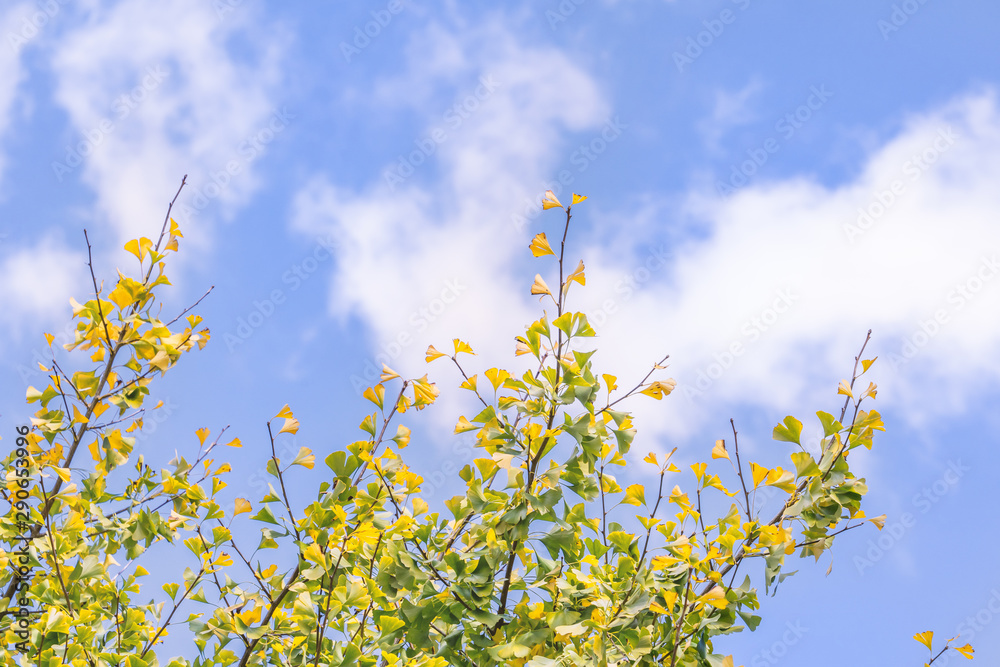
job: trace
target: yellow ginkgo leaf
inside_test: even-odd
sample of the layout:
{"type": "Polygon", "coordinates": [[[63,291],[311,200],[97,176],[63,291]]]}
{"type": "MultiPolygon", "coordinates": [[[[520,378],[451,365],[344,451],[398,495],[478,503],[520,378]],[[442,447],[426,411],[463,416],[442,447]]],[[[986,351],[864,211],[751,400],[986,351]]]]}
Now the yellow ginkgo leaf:
{"type": "Polygon", "coordinates": [[[392,439],[400,449],[404,448],[409,444],[411,431],[408,427],[401,424],[397,426],[397,434],[392,439]]]}
{"type": "Polygon", "coordinates": [[[707,604],[719,609],[724,609],[728,604],[725,594],[721,587],[715,586],[706,593],[698,597],[696,601],[707,604]]]}
{"type": "Polygon", "coordinates": [[[547,190],[544,195],[542,202],[543,210],[546,210],[557,207],[562,208],[563,206],[556,197],[552,190],[547,190]]]}
{"type": "Polygon", "coordinates": [[[953,648],[969,660],[973,659],[974,650],[970,643],[960,647],[955,647],[953,648]]]}
{"type": "Polygon", "coordinates": [[[455,427],[454,433],[457,434],[464,433],[469,431],[476,430],[478,427],[471,423],[466,417],[462,416],[458,421],[455,427]]]}
{"type": "Polygon", "coordinates": [[[140,247],[137,239],[131,239],[123,246],[126,251],[131,253],[139,259],[142,260],[144,253],[140,247]]]}
{"type": "Polygon", "coordinates": [[[670,612],[659,604],[654,600],[650,602],[649,609],[654,612],[660,614],[669,614],[670,612]]]}
{"type": "Polygon", "coordinates": [[[842,380],[838,388],[838,395],[845,395],[853,399],[854,397],[851,389],[849,385],[846,380],[842,380]]]}
{"type": "Polygon", "coordinates": [[[426,356],[425,361],[429,363],[430,362],[442,357],[448,356],[438,351],[433,345],[429,345],[426,352],[426,356]]]}
{"type": "Polygon", "coordinates": [[[656,455],[654,453],[650,452],[642,461],[647,462],[657,466],[659,465],[657,459],[656,455]]]}
{"type": "Polygon", "coordinates": [[[602,376],[605,381],[609,393],[615,390],[618,386],[616,382],[618,377],[608,374],[603,374],[602,376]]]}
{"type": "Polygon", "coordinates": [[[762,481],[767,478],[770,470],[765,467],[752,462],[750,463],[754,487],[759,486],[762,481]]]}
{"type": "Polygon", "coordinates": [[[584,263],[581,259],[577,267],[566,279],[567,287],[570,282],[577,282],[582,285],[586,285],[586,280],[584,271],[585,269],[584,263]]]}
{"type": "Polygon", "coordinates": [[[149,238],[141,237],[140,238],[131,240],[125,244],[124,249],[137,257],[140,261],[143,260],[147,252],[152,248],[153,244],[149,238]]]}
{"type": "Polygon", "coordinates": [[[729,452],[726,451],[726,440],[715,440],[715,447],[712,447],[712,459],[722,459],[731,460],[729,457],[729,452]]]}
{"type": "Polygon", "coordinates": [[[496,391],[500,388],[507,379],[511,377],[509,372],[505,370],[496,368],[485,370],[485,374],[490,381],[496,391]]]}
{"type": "Polygon", "coordinates": [[[89,422],[89,418],[85,415],[79,411],[78,407],[75,404],[73,407],[74,416],[73,423],[80,423],[85,424],[89,422]]]}
{"type": "Polygon", "coordinates": [[[210,432],[209,428],[202,428],[195,431],[198,437],[201,445],[204,445],[206,439],[210,432]]]}
{"type": "Polygon", "coordinates": [[[885,514],[869,519],[869,521],[875,525],[880,531],[883,529],[885,522],[886,518],[885,514]]]}
{"type": "Polygon", "coordinates": [[[288,404],[285,404],[283,408],[275,415],[274,419],[281,418],[292,418],[293,414],[288,404]]]}
{"type": "Polygon", "coordinates": [[[547,295],[551,296],[551,293],[547,285],[540,275],[537,273],[530,291],[532,295],[547,295]]]}
{"type": "Polygon", "coordinates": [[[555,254],[548,242],[545,233],[538,233],[533,239],[529,247],[535,257],[539,257],[547,255],[553,255],[555,254]]]}
{"type": "Polygon", "coordinates": [[[914,635],[913,638],[924,645],[930,650],[932,645],[933,637],[933,631],[926,631],[914,635]]]}
{"type": "Polygon", "coordinates": [[[382,384],[378,384],[373,387],[369,387],[364,391],[363,396],[382,410],[384,402],[385,389],[382,384]]]}
{"type": "Polygon", "coordinates": [[[466,353],[471,355],[475,355],[474,351],[468,343],[464,342],[457,338],[453,340],[455,352],[456,354],[461,353],[466,353]]]}
{"type": "Polygon", "coordinates": [[[46,340],[48,345],[51,346],[54,339],[53,335],[49,333],[45,333],[43,334],[46,340]]]}
{"type": "Polygon", "coordinates": [[[645,505],[644,488],[641,484],[633,484],[626,489],[625,496],[622,500],[622,504],[635,505],[645,505]]]}
{"type": "Polygon", "coordinates": [[[383,363],[383,369],[380,378],[380,382],[385,382],[400,377],[398,373],[389,368],[386,364],[383,363]]]}
{"type": "Polygon", "coordinates": [[[290,465],[299,465],[311,470],[315,464],[315,456],[309,448],[301,447],[295,458],[290,465]]]}
{"type": "Polygon", "coordinates": [[[571,205],[575,205],[584,201],[587,199],[587,196],[579,195],[575,193],[572,196],[571,205]]]}
{"type": "Polygon", "coordinates": [[[676,381],[672,379],[670,379],[663,381],[655,381],[645,388],[640,393],[651,396],[657,400],[663,399],[662,397],[670,394],[676,386],[676,381]]]}
{"type": "Polygon", "coordinates": [[[298,420],[293,417],[289,417],[291,418],[286,418],[281,428],[278,432],[278,434],[287,433],[296,434],[298,430],[300,425],[298,420]]]}
{"type": "Polygon", "coordinates": [[[867,397],[876,398],[877,394],[877,386],[874,382],[870,382],[868,387],[861,396],[860,398],[863,399],[867,397]]]}
{"type": "Polygon", "coordinates": [[[243,498],[235,498],[235,505],[234,516],[250,512],[252,509],[251,503],[247,500],[243,498]]]}
{"type": "Polygon", "coordinates": [[[421,378],[413,381],[415,405],[419,408],[434,403],[440,392],[435,383],[430,382],[426,375],[421,378]]]}

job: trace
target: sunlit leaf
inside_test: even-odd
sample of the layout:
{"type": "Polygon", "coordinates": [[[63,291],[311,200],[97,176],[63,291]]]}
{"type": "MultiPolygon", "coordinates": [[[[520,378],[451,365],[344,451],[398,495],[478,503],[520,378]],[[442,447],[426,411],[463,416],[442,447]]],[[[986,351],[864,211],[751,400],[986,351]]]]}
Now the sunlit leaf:
{"type": "Polygon", "coordinates": [[[557,207],[562,208],[562,205],[556,197],[552,190],[547,190],[544,194],[542,202],[543,210],[546,210],[557,207]]]}
{"type": "Polygon", "coordinates": [[[793,416],[786,416],[783,423],[775,427],[772,434],[774,440],[791,442],[797,444],[801,444],[800,440],[803,424],[793,416]]]}
{"type": "Polygon", "coordinates": [[[288,433],[293,434],[297,433],[300,425],[298,420],[293,417],[288,417],[290,418],[286,418],[282,426],[276,434],[288,433]]]}
{"type": "Polygon", "coordinates": [[[438,351],[433,345],[429,345],[427,349],[426,354],[425,361],[430,362],[442,357],[448,356],[438,351]]]}
{"type": "Polygon", "coordinates": [[[458,421],[453,432],[457,434],[479,429],[480,428],[470,422],[466,417],[462,416],[458,421]]]}
{"type": "Polygon", "coordinates": [[[716,440],[716,441],[712,451],[711,456],[714,459],[724,458],[729,460],[730,458],[725,446],[725,440],[721,439],[716,440]]]}
{"type": "Polygon", "coordinates": [[[547,255],[553,255],[555,254],[548,242],[545,233],[538,233],[533,239],[529,247],[532,253],[535,257],[539,257],[547,255]]]}
{"type": "Polygon", "coordinates": [[[471,355],[475,355],[474,351],[469,344],[464,342],[457,338],[453,342],[456,356],[459,353],[466,353],[471,355]]]}
{"type": "Polygon", "coordinates": [[[659,400],[668,395],[673,391],[676,386],[676,381],[672,379],[669,379],[664,381],[655,381],[642,390],[640,393],[647,395],[659,400]]]}
{"type": "Polygon", "coordinates": [[[535,295],[547,295],[551,296],[551,293],[547,285],[540,275],[541,274],[537,274],[532,285],[530,294],[535,295]]]}
{"type": "Polygon", "coordinates": [[[974,658],[974,650],[970,643],[963,646],[957,647],[953,647],[954,649],[965,657],[970,660],[974,658]]]}
{"type": "Polygon", "coordinates": [[[641,484],[633,484],[626,489],[624,498],[621,502],[624,504],[633,505],[645,505],[644,488],[641,484]]]}

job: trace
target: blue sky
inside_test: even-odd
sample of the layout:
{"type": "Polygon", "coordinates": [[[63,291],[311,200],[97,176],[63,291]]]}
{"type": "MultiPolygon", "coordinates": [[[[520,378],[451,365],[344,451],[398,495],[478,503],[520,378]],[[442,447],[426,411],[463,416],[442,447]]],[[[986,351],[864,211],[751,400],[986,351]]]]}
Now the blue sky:
{"type": "MultiPolygon", "coordinates": [[[[1000,114],[995,2],[934,0],[821,2],[573,0],[498,5],[476,2],[265,3],[252,0],[5,2],[0,10],[0,403],[5,438],[29,416],[23,390],[44,380],[33,367],[43,331],[64,331],[71,297],[86,297],[84,227],[104,278],[128,261],[121,244],[135,235],[153,236],[184,173],[189,177],[175,217],[186,233],[167,304],[179,310],[216,286],[200,308],[215,338],[155,388],[167,406],[146,442],[150,458],[192,446],[197,427],[229,428],[247,444],[230,480],[234,494],[252,494],[265,458],[266,420],[289,402],[303,426],[295,441],[323,453],[352,440],[365,408],[357,390],[384,361],[405,374],[423,374],[425,346],[461,337],[476,348],[483,368],[512,362],[511,337],[539,313],[527,290],[538,265],[526,250],[532,235],[558,225],[555,213],[540,213],[540,195],[549,187],[590,196],[575,218],[571,255],[586,260],[588,284],[576,303],[600,320],[599,366],[637,379],[666,353],[679,390],[660,403],[638,401],[636,455],[673,449],[688,463],[705,457],[734,416],[747,451],[764,463],[788,454],[769,434],[786,414],[798,415],[816,436],[815,411],[837,408],[836,391],[869,327],[887,433],[856,463],[869,481],[868,515],[888,514],[885,532],[853,531],[837,542],[831,575],[827,560],[803,566],[764,607],[764,625],[716,645],[747,665],[919,664],[925,657],[911,634],[929,629],[972,642],[985,665],[1000,658],[1000,572],[993,563],[1000,361],[1000,114]]],[[[448,434],[464,405],[455,374],[442,366],[429,369],[445,393],[438,407],[420,415],[408,460],[430,481],[471,460],[467,444],[448,434]]],[[[439,499],[453,487],[428,481],[439,499]]]]}

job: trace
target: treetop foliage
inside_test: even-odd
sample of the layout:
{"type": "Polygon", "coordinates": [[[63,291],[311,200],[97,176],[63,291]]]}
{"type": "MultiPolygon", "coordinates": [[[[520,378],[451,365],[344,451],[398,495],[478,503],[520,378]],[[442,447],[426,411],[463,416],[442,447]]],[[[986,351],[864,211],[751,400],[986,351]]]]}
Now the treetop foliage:
{"type": "MultiPolygon", "coordinates": [[[[649,454],[641,461],[657,472],[653,486],[618,483],[638,435],[627,402],[669,397],[677,382],[663,375],[665,358],[633,385],[592,367],[595,331],[585,314],[570,308],[570,293],[587,285],[585,264],[566,257],[573,210],[587,199],[576,194],[566,207],[549,191],[542,206],[565,214],[557,250],[543,232],[533,237],[529,250],[545,264],[528,289],[546,305],[517,339],[514,354],[530,360],[530,370],[519,375],[480,362],[469,343],[455,339],[445,352],[429,346],[426,362],[451,362],[479,412],[458,417],[454,433],[474,433],[477,457],[459,473],[466,490],[433,508],[421,495],[422,478],[404,462],[412,432],[402,422],[407,412],[433,406],[441,390],[426,375],[407,379],[385,366],[379,383],[363,392],[372,409],[359,423],[361,436],[320,460],[306,447],[289,460],[279,459],[275,442],[298,431],[299,423],[287,404],[267,424],[269,489],[259,498],[234,498],[226,492],[229,464],[218,459],[223,446],[241,447],[241,440],[202,428],[165,468],[153,470],[135,444],[147,409],[150,384],[211,339],[192,307],[165,321],[156,294],[170,285],[165,269],[183,234],[168,212],[158,240],[140,238],[124,245],[135,265],[107,292],[93,279],[93,297],[73,305],[76,337],[66,348],[83,370],[68,369],[53,349],[48,386],[26,392],[38,409],[6,461],[6,492],[12,508],[0,521],[0,611],[6,619],[0,656],[5,664],[85,667],[307,665],[531,666],[608,665],[732,666],[734,659],[717,651],[719,637],[762,622],[751,561],[760,562],[765,591],[778,586],[792,557],[820,559],[839,535],[870,522],[880,529],[886,517],[867,517],[861,505],[868,486],[851,471],[851,454],[885,429],[879,412],[868,407],[878,388],[859,381],[875,360],[857,356],[852,374],[836,388],[841,410],[815,413],[824,433],[818,451],[802,445],[802,422],[790,415],[774,428],[773,438],[788,445],[788,464],[771,468],[745,459],[733,424],[731,442],[721,438],[691,470],[696,484],[684,490],[672,455],[649,454]],[[294,506],[287,493],[299,466],[311,469],[320,464],[330,471],[306,506],[294,506]],[[159,569],[179,568],[162,586],[149,586],[145,555],[156,544],[172,545],[177,555],[159,569]],[[171,633],[190,638],[190,651],[179,657],[161,656],[163,640],[171,633]],[[762,516],[763,497],[772,499],[778,511],[762,516]]],[[[915,636],[931,650],[931,632],[915,636]]],[[[971,658],[971,646],[955,649],[971,658]]]]}

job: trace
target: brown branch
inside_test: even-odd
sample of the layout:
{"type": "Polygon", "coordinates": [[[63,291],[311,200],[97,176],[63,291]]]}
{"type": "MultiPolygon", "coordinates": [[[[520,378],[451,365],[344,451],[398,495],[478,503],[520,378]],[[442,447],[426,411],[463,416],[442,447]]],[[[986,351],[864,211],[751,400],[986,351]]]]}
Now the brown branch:
{"type": "MultiPolygon", "coordinates": [[[[300,574],[300,569],[301,565],[297,565],[291,574],[288,581],[278,596],[272,603],[261,622],[261,626],[266,627],[284,598],[288,593],[300,574]]],[[[239,663],[238,667],[245,667],[253,651],[265,635],[263,634],[247,647],[239,663]]]]}
{"type": "Polygon", "coordinates": [[[272,455],[271,457],[275,464],[275,473],[278,478],[283,497],[286,510],[292,523],[292,529],[294,530],[297,540],[301,542],[301,535],[292,511],[291,504],[288,498],[285,486],[282,472],[280,468],[280,462],[276,455],[276,451],[270,421],[267,421],[267,428],[270,440],[272,455]]]}
{"type": "Polygon", "coordinates": [[[677,656],[677,651],[681,640],[679,636],[687,613],[687,607],[691,586],[691,581],[693,573],[690,567],[687,571],[684,596],[680,615],[673,631],[674,640],[671,652],[670,666],[675,667],[677,656]]]}

